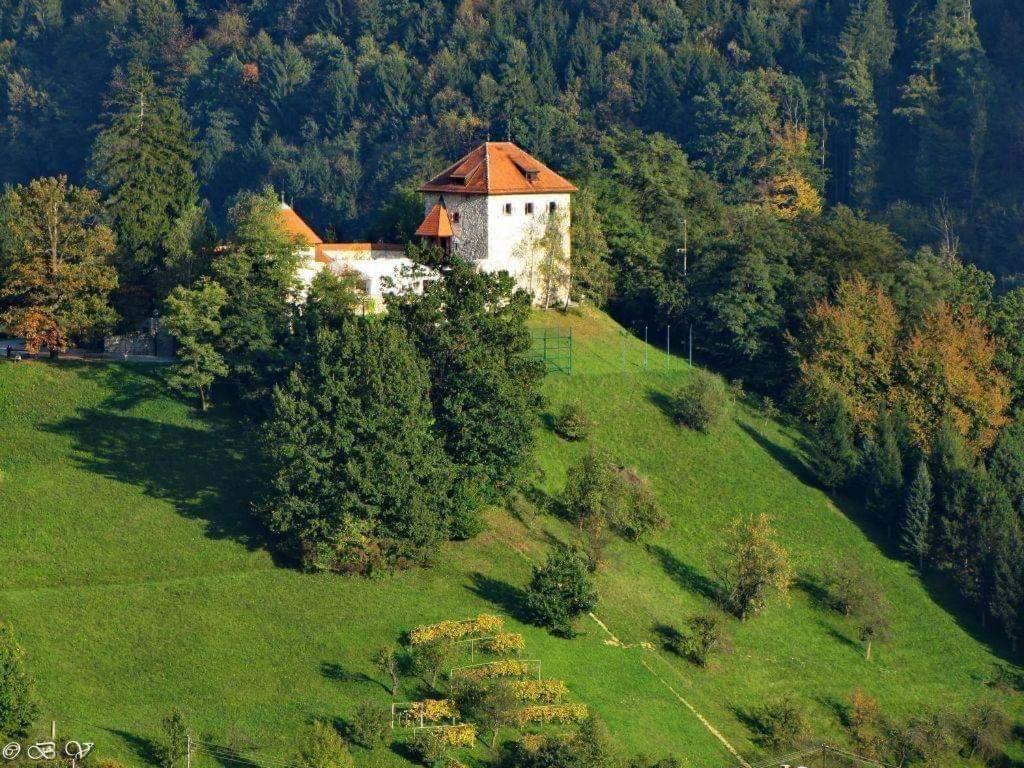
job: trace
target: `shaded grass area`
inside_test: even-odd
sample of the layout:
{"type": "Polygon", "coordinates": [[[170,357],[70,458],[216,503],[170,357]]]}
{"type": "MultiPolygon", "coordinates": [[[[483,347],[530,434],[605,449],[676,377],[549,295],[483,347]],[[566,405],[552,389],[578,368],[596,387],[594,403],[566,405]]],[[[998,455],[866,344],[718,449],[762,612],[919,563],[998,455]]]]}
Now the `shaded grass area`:
{"type": "MultiPolygon", "coordinates": [[[[387,705],[387,687],[370,660],[375,650],[416,624],[496,610],[527,637],[528,656],[543,659],[544,676],[566,679],[574,695],[600,712],[627,751],[686,755],[696,767],[731,764],[724,749],[641,663],[645,658],[747,756],[761,756],[741,718],[769,697],[791,691],[810,706],[824,739],[843,741],[835,713],[855,685],[879,697],[887,710],[903,716],[945,702],[959,707],[994,696],[1019,717],[1020,703],[983,685],[997,656],[933,599],[904,563],[894,560],[811,484],[797,435],[741,406],[721,432],[704,437],[673,426],[658,404],[689,374],[685,360],[660,358],[601,314],[537,314],[535,326],[573,326],[575,376],[551,375],[543,385],[551,413],[568,400],[578,400],[596,420],[595,441],[648,476],[673,522],[646,544],[613,543],[598,578],[602,599],[596,614],[622,642],[618,647],[588,618],[574,640],[557,639],[523,623],[520,592],[553,541],[571,539],[573,530],[555,516],[530,509],[556,503],[568,464],[587,447],[563,442],[543,427],[538,433],[540,476],[522,509],[489,512],[490,529],[476,540],[445,547],[435,568],[374,580],[307,575],[275,564],[248,509],[260,473],[239,430],[222,410],[204,418],[166,395],[158,369],[104,364],[0,363],[0,617],[13,621],[45,700],[44,722],[56,718],[61,734],[96,741],[98,752],[136,763],[152,762],[160,720],[173,706],[185,710],[202,739],[223,745],[239,759],[287,759],[296,731],[315,717],[346,724],[364,698],[387,705]],[[735,515],[762,511],[772,515],[802,577],[789,605],[779,604],[748,624],[729,622],[735,650],[701,671],[668,654],[652,661],[641,640],[660,646],[683,626],[687,614],[710,607],[717,591],[709,563],[723,526],[735,515]],[[896,610],[896,639],[867,663],[852,628],[821,609],[818,583],[826,562],[852,553],[879,573],[896,610]]],[[[407,766],[408,753],[400,747],[356,754],[360,766],[407,766]]],[[[408,678],[403,696],[417,696],[423,684],[408,678]]],[[[200,765],[236,764],[201,754],[200,765]]]]}

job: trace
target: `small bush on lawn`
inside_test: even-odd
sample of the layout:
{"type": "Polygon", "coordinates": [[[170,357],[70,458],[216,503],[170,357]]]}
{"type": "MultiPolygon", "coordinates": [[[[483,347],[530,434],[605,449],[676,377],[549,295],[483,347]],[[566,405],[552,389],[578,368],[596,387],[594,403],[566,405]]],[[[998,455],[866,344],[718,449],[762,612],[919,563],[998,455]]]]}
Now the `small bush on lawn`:
{"type": "Polygon", "coordinates": [[[692,662],[702,667],[706,667],[712,655],[729,649],[729,640],[726,630],[726,626],[722,616],[717,613],[707,612],[694,615],[688,619],[686,630],[681,636],[678,642],[678,652],[692,662]]]}
{"type": "Polygon", "coordinates": [[[349,729],[352,741],[368,749],[374,749],[381,745],[384,741],[390,726],[390,715],[378,702],[364,701],[359,705],[349,729]]]}
{"type": "Polygon", "coordinates": [[[534,567],[533,576],[527,590],[525,607],[536,622],[563,636],[573,636],[573,620],[582,613],[592,610],[597,604],[597,592],[588,572],[586,559],[576,550],[560,543],[551,552],[543,565],[534,567]]]}
{"type": "Polygon", "coordinates": [[[787,695],[766,705],[753,714],[752,727],[755,734],[755,740],[764,747],[771,750],[780,750],[800,745],[807,740],[809,732],[808,720],[804,709],[791,697],[787,695]]]}
{"type": "Polygon", "coordinates": [[[708,433],[720,422],[727,412],[730,404],[730,396],[727,388],[721,378],[702,370],[695,370],[693,376],[671,396],[671,414],[676,421],[692,429],[708,433]]]}
{"type": "Polygon", "coordinates": [[[317,720],[301,734],[296,754],[291,763],[298,768],[355,768],[355,762],[345,743],[334,727],[317,720]]]}
{"type": "Polygon", "coordinates": [[[573,402],[566,404],[562,407],[555,420],[554,425],[555,432],[560,436],[569,441],[583,441],[589,437],[594,425],[592,420],[579,403],[573,402]]]}

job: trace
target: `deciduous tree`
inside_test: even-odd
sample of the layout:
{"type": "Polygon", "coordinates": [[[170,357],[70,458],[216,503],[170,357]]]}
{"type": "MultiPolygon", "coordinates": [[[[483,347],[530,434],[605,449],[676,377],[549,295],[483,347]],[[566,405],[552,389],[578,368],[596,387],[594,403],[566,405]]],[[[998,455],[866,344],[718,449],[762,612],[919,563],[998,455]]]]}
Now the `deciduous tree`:
{"type": "Polygon", "coordinates": [[[67,349],[74,339],[87,339],[112,327],[117,316],[109,304],[110,293],[117,287],[117,275],[111,263],[115,245],[113,232],[101,222],[102,211],[98,192],[69,184],[66,177],[38,179],[27,185],[10,188],[5,195],[2,238],[5,252],[0,263],[0,318],[10,333],[24,337],[29,352],[36,352],[44,345],[53,353],[67,349]]]}

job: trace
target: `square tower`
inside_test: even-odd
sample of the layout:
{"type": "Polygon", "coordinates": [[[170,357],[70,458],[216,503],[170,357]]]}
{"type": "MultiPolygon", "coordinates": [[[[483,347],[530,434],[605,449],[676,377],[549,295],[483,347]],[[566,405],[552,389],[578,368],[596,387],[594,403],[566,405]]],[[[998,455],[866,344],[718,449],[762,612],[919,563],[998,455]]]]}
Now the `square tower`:
{"type": "MultiPolygon", "coordinates": [[[[416,234],[441,246],[448,253],[456,255],[486,272],[506,271],[539,302],[550,300],[551,272],[567,276],[570,255],[571,197],[576,187],[511,142],[485,142],[418,189],[424,196],[425,218],[416,234]]],[[[565,298],[567,280],[559,279],[553,292],[561,299],[565,298]]]]}

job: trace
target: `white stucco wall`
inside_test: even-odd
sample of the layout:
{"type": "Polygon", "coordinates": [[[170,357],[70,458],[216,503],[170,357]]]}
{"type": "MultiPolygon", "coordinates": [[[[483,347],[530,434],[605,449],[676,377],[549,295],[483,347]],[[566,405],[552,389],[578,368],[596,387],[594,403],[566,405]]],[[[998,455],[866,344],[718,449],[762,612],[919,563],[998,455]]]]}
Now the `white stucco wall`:
{"type": "MultiPolygon", "coordinates": [[[[566,260],[570,257],[571,241],[571,195],[567,193],[551,194],[479,195],[444,194],[443,199],[450,215],[458,212],[458,222],[453,221],[457,253],[486,272],[508,271],[516,280],[518,286],[539,298],[543,286],[539,266],[544,257],[543,249],[533,247],[544,233],[547,226],[551,202],[555,204],[561,230],[562,244],[566,260]],[[533,203],[533,212],[528,214],[525,209],[528,203],[533,203]],[[511,213],[505,213],[506,205],[511,205],[511,213]]],[[[425,214],[441,199],[442,195],[430,193],[424,197],[425,214]]]]}

